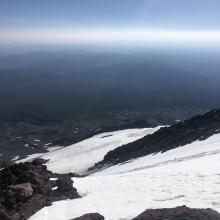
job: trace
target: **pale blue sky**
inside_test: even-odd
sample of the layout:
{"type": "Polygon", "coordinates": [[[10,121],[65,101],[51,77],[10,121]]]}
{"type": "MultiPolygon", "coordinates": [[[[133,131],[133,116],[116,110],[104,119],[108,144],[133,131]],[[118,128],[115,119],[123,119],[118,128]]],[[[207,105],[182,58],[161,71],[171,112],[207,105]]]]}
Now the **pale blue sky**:
{"type": "Polygon", "coordinates": [[[80,27],[97,26],[111,26],[109,27],[124,26],[129,27],[134,26],[162,28],[185,29],[220,29],[220,0],[135,0],[36,0],[0,0],[0,27],[8,28],[13,27],[20,28],[49,27],[67,27],[76,26],[80,27]]]}
{"type": "MultiPolygon", "coordinates": [[[[0,0],[0,35],[0,41],[7,39],[10,41],[22,40],[24,35],[28,36],[30,41],[32,36],[34,37],[35,33],[21,32],[24,31],[37,31],[40,36],[41,30],[45,31],[53,29],[57,30],[57,34],[61,29],[70,30],[87,29],[91,30],[96,29],[102,30],[104,28],[113,30],[123,28],[127,30],[140,29],[144,30],[183,31],[220,31],[220,0],[0,0]]],[[[41,42],[48,35],[54,35],[54,31],[49,33],[43,33],[40,37],[41,42]]],[[[59,40],[65,39],[63,35],[68,35],[66,31],[59,40]]]]}

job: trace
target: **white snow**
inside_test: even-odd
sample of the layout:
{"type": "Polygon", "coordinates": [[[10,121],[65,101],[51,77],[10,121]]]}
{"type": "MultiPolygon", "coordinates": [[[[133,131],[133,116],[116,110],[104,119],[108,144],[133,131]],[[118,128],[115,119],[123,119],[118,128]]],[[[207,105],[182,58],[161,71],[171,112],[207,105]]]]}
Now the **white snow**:
{"type": "MultiPolygon", "coordinates": [[[[51,206],[44,208],[31,217],[30,220],[65,220],[75,218],[87,213],[98,212],[105,216],[106,220],[130,219],[136,216],[148,208],[156,208],[175,207],[181,205],[198,208],[212,208],[220,212],[220,134],[216,134],[204,141],[196,141],[188,145],[171,150],[164,153],[160,153],[139,158],[124,164],[117,165],[83,178],[74,178],[74,185],[83,197],[79,199],[60,201],[56,202],[51,206]]],[[[85,158],[77,151],[73,153],[80,155],[80,158],[93,162],[90,157],[94,157],[102,145],[98,142],[105,139],[99,139],[97,135],[94,139],[84,141],[80,144],[81,150],[86,154],[85,158]]],[[[72,165],[77,165],[77,163],[66,160],[65,167],[62,167],[61,171],[72,169],[72,165]],[[70,169],[67,167],[69,162],[70,169]]],[[[53,164],[59,160],[54,156],[50,168],[60,171],[59,167],[53,164]]],[[[86,169],[88,164],[78,160],[79,166],[81,171],[86,169]]],[[[114,135],[111,137],[107,137],[109,145],[117,139],[114,135]]],[[[67,158],[68,152],[64,152],[60,157],[67,158]]],[[[69,154],[73,155],[70,147],[69,154]]],[[[126,134],[122,132],[123,136],[127,138],[126,134]]],[[[129,129],[127,134],[131,135],[129,129]]],[[[76,157],[71,157],[72,161],[76,157]]]]}
{"type": "Polygon", "coordinates": [[[21,156],[16,156],[10,161],[15,161],[19,159],[20,157],[21,156]]]}
{"type": "Polygon", "coordinates": [[[55,151],[62,148],[62,146],[54,146],[52,147],[47,147],[46,149],[50,152],[55,151]]]}
{"type": "Polygon", "coordinates": [[[31,155],[23,161],[27,161],[36,157],[41,157],[47,160],[50,159],[46,164],[49,170],[58,173],[66,173],[71,172],[82,173],[95,164],[103,159],[106,153],[122,145],[127,144],[143,137],[147,135],[147,134],[151,134],[160,128],[159,126],[155,128],[134,129],[130,129],[112,132],[101,133],[90,138],[80,142],[67,147],[64,147],[60,149],[49,152],[48,153],[31,155]]]}
{"type": "Polygon", "coordinates": [[[24,159],[22,159],[15,162],[17,163],[24,162],[33,160],[34,159],[42,156],[44,154],[42,153],[38,153],[30,155],[29,155],[24,159]]]}
{"type": "Polygon", "coordinates": [[[50,190],[54,191],[58,189],[57,185],[56,187],[54,187],[50,190]]]}

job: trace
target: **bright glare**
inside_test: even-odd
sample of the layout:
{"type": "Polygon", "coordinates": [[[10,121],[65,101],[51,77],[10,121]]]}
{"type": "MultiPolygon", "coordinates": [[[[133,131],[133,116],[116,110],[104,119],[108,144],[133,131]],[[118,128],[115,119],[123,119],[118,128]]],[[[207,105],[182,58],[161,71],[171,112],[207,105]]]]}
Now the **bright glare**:
{"type": "Polygon", "coordinates": [[[185,42],[191,42],[200,43],[204,42],[213,43],[220,43],[220,31],[164,31],[160,30],[132,29],[127,30],[125,29],[82,29],[78,30],[60,29],[53,29],[49,30],[4,30],[0,31],[0,42],[39,42],[43,43],[56,42],[76,43],[97,42],[155,42],[185,42]]]}

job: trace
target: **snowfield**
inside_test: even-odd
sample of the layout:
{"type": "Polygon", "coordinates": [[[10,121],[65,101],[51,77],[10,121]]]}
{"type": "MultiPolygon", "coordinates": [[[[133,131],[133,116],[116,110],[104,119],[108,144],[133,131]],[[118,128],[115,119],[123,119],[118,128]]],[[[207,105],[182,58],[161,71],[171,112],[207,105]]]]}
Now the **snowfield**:
{"type": "MultiPolygon", "coordinates": [[[[190,144],[162,153],[150,155],[111,167],[83,178],[73,178],[75,186],[83,198],[72,200],[68,200],[56,202],[51,206],[44,208],[31,217],[30,220],[67,220],[78,217],[86,213],[97,212],[105,216],[105,220],[115,220],[130,219],[136,216],[148,208],[164,208],[175,207],[181,205],[186,205],[193,208],[205,208],[210,207],[220,212],[220,134],[215,134],[206,140],[200,141],[196,141],[190,144]]],[[[77,170],[82,172],[99,159],[108,151],[126,142],[130,142],[143,136],[148,132],[152,132],[155,130],[142,129],[138,130],[128,130],[112,132],[113,136],[101,138],[107,134],[101,134],[77,144],[82,148],[73,150],[71,146],[57,151],[51,152],[43,157],[52,159],[47,166],[55,172],[73,171],[71,166],[77,166],[77,170]],[[69,156],[75,154],[74,158],[69,156]],[[63,153],[58,155],[58,151],[63,153]]]]}
{"type": "Polygon", "coordinates": [[[83,173],[95,164],[103,159],[106,153],[118,147],[129,143],[139,139],[149,134],[152,134],[160,128],[159,126],[155,128],[133,129],[123,130],[119,131],[102,133],[80,142],[60,149],[51,150],[50,152],[42,154],[37,154],[31,155],[23,161],[27,161],[36,157],[41,157],[50,161],[46,165],[50,171],[58,173],[66,173],[70,172],[83,173]]]}

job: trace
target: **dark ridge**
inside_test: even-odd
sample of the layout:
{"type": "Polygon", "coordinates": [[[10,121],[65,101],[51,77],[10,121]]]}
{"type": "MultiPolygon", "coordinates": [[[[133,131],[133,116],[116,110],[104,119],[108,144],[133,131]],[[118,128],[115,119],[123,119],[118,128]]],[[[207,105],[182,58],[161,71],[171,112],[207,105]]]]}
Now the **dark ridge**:
{"type": "Polygon", "coordinates": [[[77,218],[71,219],[74,220],[104,220],[105,219],[104,216],[103,216],[98,213],[88,213],[90,214],[86,214],[77,218]]]}
{"type": "Polygon", "coordinates": [[[151,135],[148,135],[143,138],[131,143],[117,148],[107,153],[102,161],[98,163],[93,167],[89,170],[99,169],[103,167],[113,165],[150,154],[154,153],[163,152],[173,149],[177,147],[192,143],[193,141],[200,140],[204,140],[216,133],[220,133],[220,109],[216,109],[209,112],[205,114],[195,116],[188,120],[180,122],[169,127],[163,127],[158,131],[151,135]]]}
{"type": "Polygon", "coordinates": [[[73,182],[71,178],[72,174],[56,174],[48,171],[46,166],[41,163],[45,162],[41,159],[37,159],[30,163],[21,163],[6,167],[0,171],[0,220],[25,220],[34,214],[43,207],[51,205],[52,202],[62,200],[79,198],[77,191],[73,186],[73,182]],[[56,180],[52,180],[49,178],[57,178],[56,180]],[[57,190],[52,188],[57,187],[57,190]]]}
{"type": "Polygon", "coordinates": [[[220,214],[217,212],[211,209],[191,209],[185,206],[181,206],[179,207],[167,209],[149,209],[145,211],[136,217],[131,220],[220,220],[220,214]]]}

